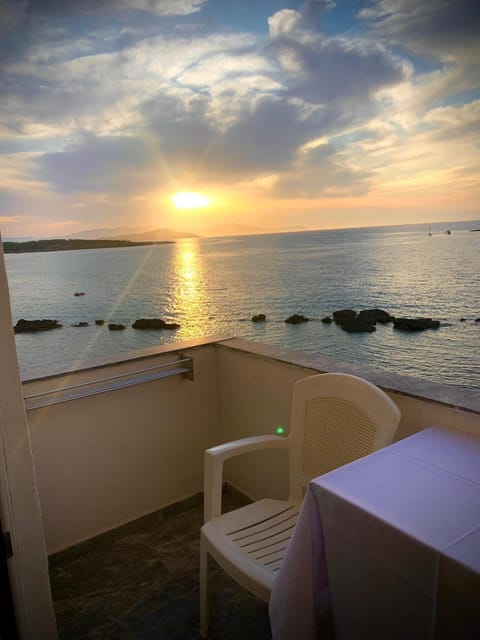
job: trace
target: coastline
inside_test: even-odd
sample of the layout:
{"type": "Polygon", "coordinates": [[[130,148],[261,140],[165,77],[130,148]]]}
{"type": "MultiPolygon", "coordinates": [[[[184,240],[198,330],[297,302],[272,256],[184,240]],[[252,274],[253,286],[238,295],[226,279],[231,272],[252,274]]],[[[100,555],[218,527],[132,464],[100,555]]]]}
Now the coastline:
{"type": "Polygon", "coordinates": [[[54,239],[52,240],[35,240],[23,242],[19,242],[9,241],[3,242],[3,250],[5,254],[20,253],[28,253],[60,251],[112,248],[121,248],[152,245],[159,244],[175,244],[174,240],[133,242],[126,240],[93,240],[71,239],[54,239]]]}

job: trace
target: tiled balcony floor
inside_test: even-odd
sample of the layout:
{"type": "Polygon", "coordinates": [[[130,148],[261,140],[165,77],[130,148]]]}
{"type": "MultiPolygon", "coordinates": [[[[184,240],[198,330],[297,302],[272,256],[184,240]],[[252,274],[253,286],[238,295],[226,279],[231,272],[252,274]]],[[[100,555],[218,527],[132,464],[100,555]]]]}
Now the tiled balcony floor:
{"type": "MultiPolygon", "coordinates": [[[[202,504],[200,495],[150,515],[50,557],[50,578],[60,638],[64,640],[186,640],[199,638],[198,622],[199,532],[202,521],[202,504]]],[[[267,606],[242,589],[212,562],[211,581],[211,602],[212,606],[210,638],[214,640],[227,639],[263,640],[271,638],[267,606]]],[[[240,497],[226,494],[225,510],[240,505],[240,497]]]]}

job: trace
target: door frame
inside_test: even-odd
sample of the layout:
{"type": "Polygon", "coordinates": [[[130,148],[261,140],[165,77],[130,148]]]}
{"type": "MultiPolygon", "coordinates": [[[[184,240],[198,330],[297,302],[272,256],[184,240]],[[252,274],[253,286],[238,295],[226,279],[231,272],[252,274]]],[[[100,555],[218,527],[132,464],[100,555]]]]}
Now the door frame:
{"type": "Polygon", "coordinates": [[[50,588],[48,568],[48,558],[28,425],[18,364],[12,320],[8,285],[2,243],[0,234],[0,351],[1,355],[0,378],[0,518],[4,532],[9,532],[13,554],[6,559],[18,633],[20,640],[54,640],[58,637],[50,588]]]}

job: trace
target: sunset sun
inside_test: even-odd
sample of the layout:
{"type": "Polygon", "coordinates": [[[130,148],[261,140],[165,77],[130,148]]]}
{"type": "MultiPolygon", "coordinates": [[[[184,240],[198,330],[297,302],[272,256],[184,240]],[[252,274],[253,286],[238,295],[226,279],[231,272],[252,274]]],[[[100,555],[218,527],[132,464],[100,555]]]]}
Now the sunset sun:
{"type": "Polygon", "coordinates": [[[203,208],[207,206],[210,202],[209,198],[203,194],[195,192],[178,192],[172,196],[172,200],[174,204],[177,209],[192,209],[203,208]]]}

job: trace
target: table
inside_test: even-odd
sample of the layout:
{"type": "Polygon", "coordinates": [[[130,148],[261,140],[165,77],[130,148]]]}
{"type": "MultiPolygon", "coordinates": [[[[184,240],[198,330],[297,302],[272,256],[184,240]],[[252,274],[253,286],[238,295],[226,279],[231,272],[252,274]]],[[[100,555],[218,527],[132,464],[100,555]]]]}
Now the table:
{"type": "Polygon", "coordinates": [[[336,639],[443,640],[449,638],[480,638],[480,435],[458,430],[434,426],[312,481],[309,485],[296,527],[271,595],[270,616],[274,640],[308,640],[322,637],[322,619],[331,601],[336,639]]]}

